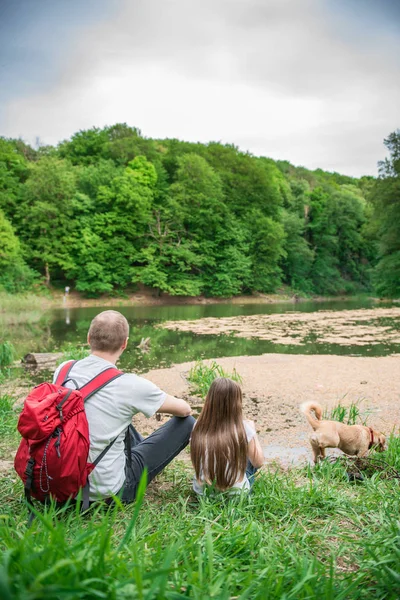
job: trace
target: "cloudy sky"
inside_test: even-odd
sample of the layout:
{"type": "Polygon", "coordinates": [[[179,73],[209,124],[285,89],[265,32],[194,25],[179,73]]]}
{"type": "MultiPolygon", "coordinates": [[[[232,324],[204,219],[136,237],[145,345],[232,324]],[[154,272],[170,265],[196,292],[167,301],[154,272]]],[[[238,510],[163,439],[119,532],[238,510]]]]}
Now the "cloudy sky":
{"type": "Polygon", "coordinates": [[[124,122],[141,129],[143,135],[156,138],[173,137],[192,141],[232,143],[251,153],[290,161],[294,164],[340,172],[356,176],[377,173],[376,162],[384,157],[383,139],[400,126],[400,0],[0,0],[0,135],[55,144],[81,129],[124,122]]]}

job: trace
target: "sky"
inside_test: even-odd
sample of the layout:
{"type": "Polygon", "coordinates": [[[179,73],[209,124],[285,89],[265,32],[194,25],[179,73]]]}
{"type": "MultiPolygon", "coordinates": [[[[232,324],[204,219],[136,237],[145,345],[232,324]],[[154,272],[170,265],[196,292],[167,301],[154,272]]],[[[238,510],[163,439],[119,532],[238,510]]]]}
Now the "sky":
{"type": "Polygon", "coordinates": [[[140,129],[144,136],[206,142],[213,141],[234,144],[244,151],[305,166],[356,176],[377,174],[377,162],[386,156],[383,139],[400,127],[400,0],[0,0],[0,136],[19,137],[32,144],[55,144],[70,137],[79,130],[125,122],[140,129]]]}

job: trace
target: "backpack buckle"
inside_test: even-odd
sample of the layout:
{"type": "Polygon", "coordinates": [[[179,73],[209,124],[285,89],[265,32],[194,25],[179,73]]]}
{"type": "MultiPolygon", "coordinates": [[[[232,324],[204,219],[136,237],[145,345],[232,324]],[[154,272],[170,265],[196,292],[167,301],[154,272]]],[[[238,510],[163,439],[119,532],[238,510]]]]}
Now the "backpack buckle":
{"type": "Polygon", "coordinates": [[[62,427],[57,427],[54,432],[53,435],[53,437],[57,437],[57,439],[54,445],[58,458],[61,458],[60,448],[61,428],[62,427]]]}
{"type": "Polygon", "coordinates": [[[61,422],[62,420],[63,422],[63,415],[62,408],[63,404],[67,401],[73,390],[71,389],[69,389],[63,400],[60,403],[56,405],[56,408],[59,412],[61,422]]]}

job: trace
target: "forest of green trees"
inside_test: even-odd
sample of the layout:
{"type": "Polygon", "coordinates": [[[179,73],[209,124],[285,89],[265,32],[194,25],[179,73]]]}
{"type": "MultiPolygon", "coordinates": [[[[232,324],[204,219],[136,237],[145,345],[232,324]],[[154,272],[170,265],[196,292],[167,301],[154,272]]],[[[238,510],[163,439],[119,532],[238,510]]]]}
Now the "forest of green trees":
{"type": "Polygon", "coordinates": [[[373,291],[383,297],[400,297],[400,130],[391,134],[385,142],[390,156],[380,163],[380,176],[356,178],[294,166],[287,162],[252,156],[231,145],[190,143],[174,139],[158,140],[143,137],[138,129],[121,124],[81,131],[56,147],[44,146],[35,149],[20,140],[0,138],[0,288],[10,293],[22,292],[39,285],[70,286],[88,296],[131,289],[140,283],[171,295],[231,296],[243,293],[276,291],[283,283],[297,293],[327,295],[373,291]]]}

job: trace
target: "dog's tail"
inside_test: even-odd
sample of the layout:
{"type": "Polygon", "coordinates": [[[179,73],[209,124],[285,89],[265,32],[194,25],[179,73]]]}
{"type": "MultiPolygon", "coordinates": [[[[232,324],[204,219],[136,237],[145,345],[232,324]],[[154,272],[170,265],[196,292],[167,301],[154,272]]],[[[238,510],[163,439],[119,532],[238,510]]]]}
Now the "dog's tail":
{"type": "Polygon", "coordinates": [[[304,413],[309,423],[314,430],[318,427],[318,423],[322,417],[322,409],[319,403],[311,401],[303,403],[300,407],[300,412],[304,413]],[[312,416],[311,411],[315,412],[314,413],[316,417],[312,416]]]}

